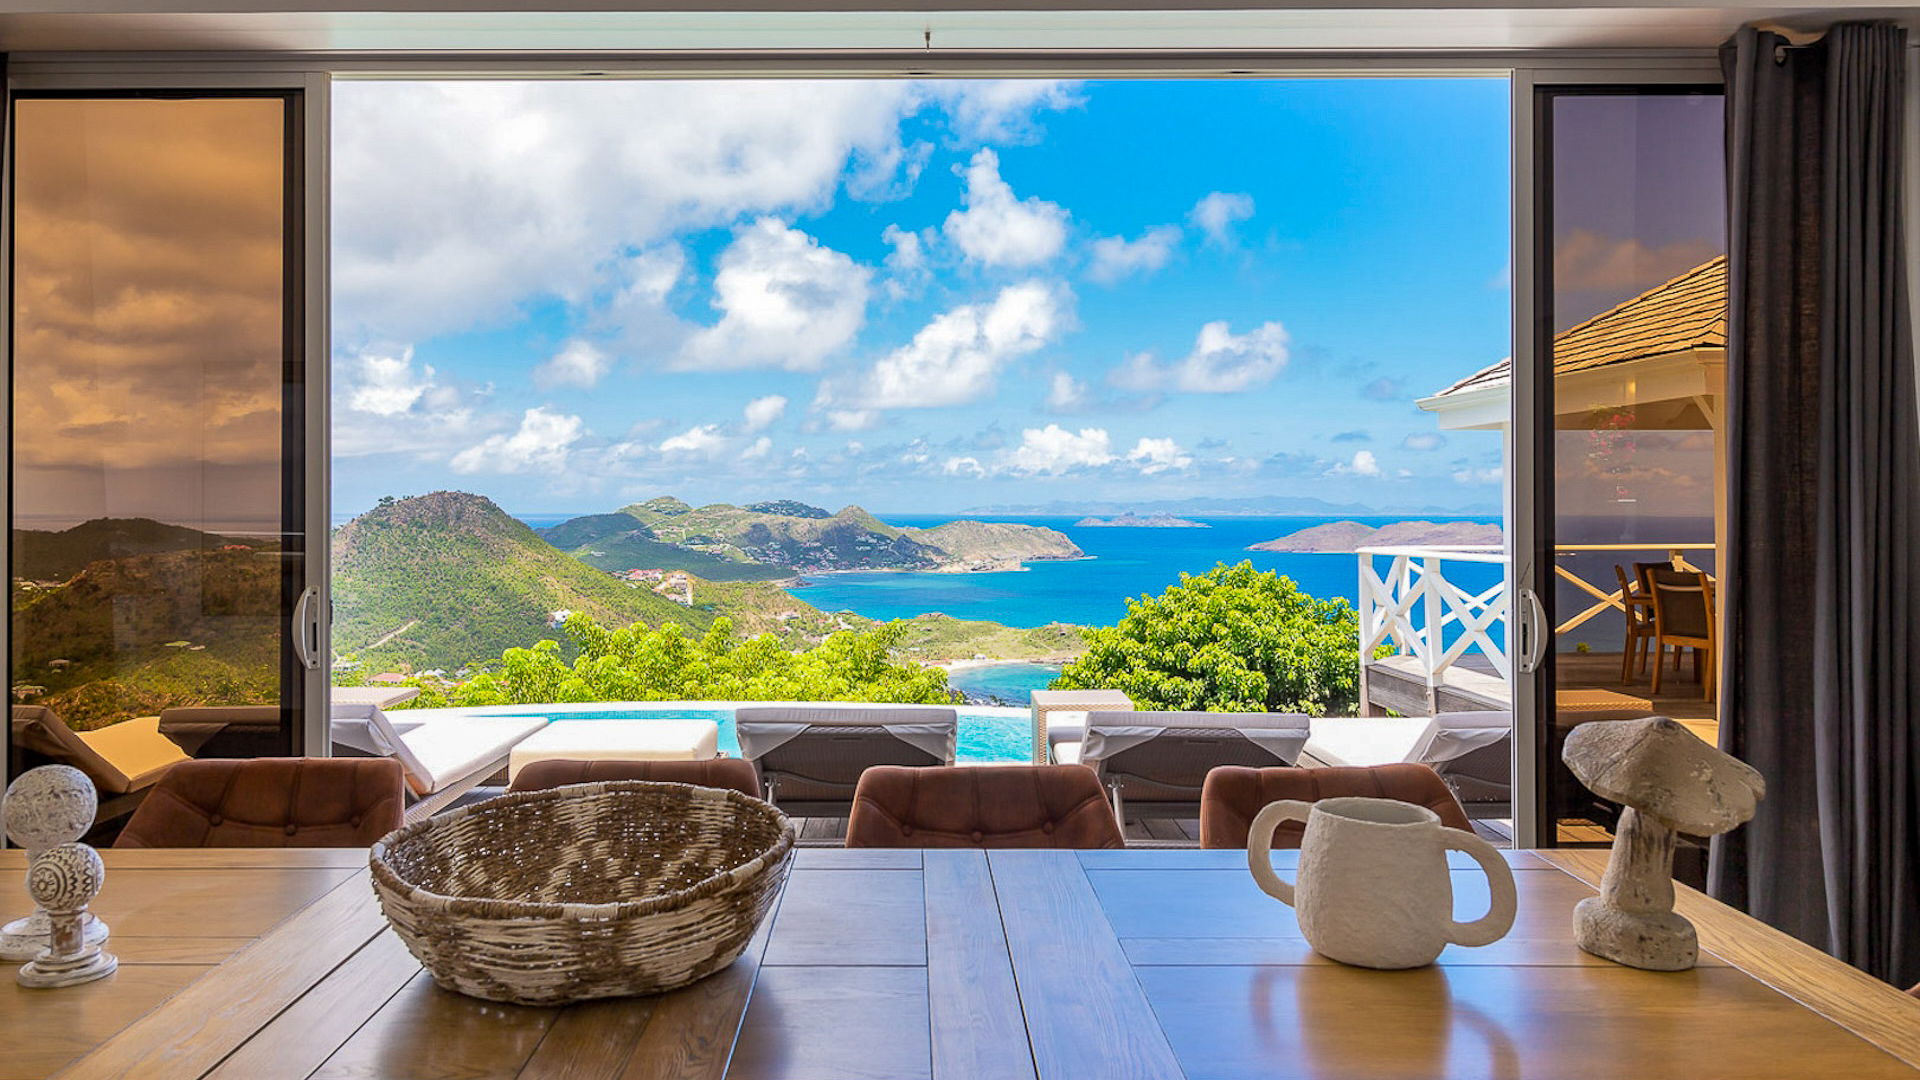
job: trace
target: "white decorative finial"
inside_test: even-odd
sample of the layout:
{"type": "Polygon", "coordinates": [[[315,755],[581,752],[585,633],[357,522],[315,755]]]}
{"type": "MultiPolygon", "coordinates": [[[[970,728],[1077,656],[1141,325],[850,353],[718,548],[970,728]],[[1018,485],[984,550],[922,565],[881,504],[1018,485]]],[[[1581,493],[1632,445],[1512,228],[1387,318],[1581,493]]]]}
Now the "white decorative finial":
{"type": "MultiPolygon", "coordinates": [[[[47,765],[23,772],[8,788],[0,809],[10,841],[27,849],[30,864],[44,851],[79,840],[94,824],[99,799],[92,781],[78,769],[64,765],[47,765]]],[[[38,905],[32,915],[0,926],[0,960],[25,961],[34,959],[51,944],[52,922],[47,908],[38,905]]],[[[104,922],[88,914],[84,919],[83,935],[88,944],[98,946],[106,942],[109,930],[104,922]]]]}
{"type": "Polygon", "coordinates": [[[18,970],[17,979],[22,986],[37,988],[67,986],[102,978],[117,969],[117,957],[86,941],[87,906],[98,894],[104,882],[105,867],[98,852],[84,843],[64,843],[39,853],[30,863],[27,879],[28,892],[49,914],[51,922],[50,945],[18,970]]]}

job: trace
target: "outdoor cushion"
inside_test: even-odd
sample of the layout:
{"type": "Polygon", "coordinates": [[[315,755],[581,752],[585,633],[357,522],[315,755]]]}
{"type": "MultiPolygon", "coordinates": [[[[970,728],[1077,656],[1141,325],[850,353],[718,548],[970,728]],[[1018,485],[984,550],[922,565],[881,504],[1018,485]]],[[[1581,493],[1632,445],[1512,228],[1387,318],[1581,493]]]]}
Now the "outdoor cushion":
{"type": "Polygon", "coordinates": [[[409,783],[418,794],[429,794],[468,776],[505,755],[513,745],[547,725],[547,719],[539,717],[463,716],[438,719],[407,728],[398,736],[399,752],[394,755],[407,767],[409,783]]]}
{"type": "Polygon", "coordinates": [[[445,716],[425,721],[392,717],[375,705],[336,704],[332,706],[332,737],[335,742],[366,754],[395,758],[404,768],[407,785],[418,796],[430,795],[505,757],[512,746],[549,722],[543,717],[471,715],[445,716]]]}
{"type": "Polygon", "coordinates": [[[847,847],[930,848],[1121,848],[1125,843],[1095,774],[1081,765],[936,767],[876,766],[865,771],[856,790],[845,841],[847,847]]]}
{"type": "MultiPolygon", "coordinates": [[[[1434,809],[1443,825],[1471,832],[1470,820],[1447,786],[1431,768],[1422,764],[1400,763],[1369,767],[1271,768],[1220,767],[1208,773],[1201,798],[1201,847],[1206,848],[1245,848],[1253,818],[1270,803],[1281,800],[1317,801],[1324,798],[1355,796],[1395,799],[1434,809]]],[[[1284,822],[1275,831],[1273,848],[1298,848],[1305,830],[1300,822],[1284,822]]]]}
{"type": "Polygon", "coordinates": [[[280,742],[282,715],[279,705],[180,707],[163,709],[158,718],[158,731],[190,755],[230,757],[265,756],[246,753],[205,753],[208,744],[217,740],[252,747],[280,742]]]}
{"type": "Polygon", "coordinates": [[[514,745],[510,753],[509,778],[516,777],[521,770],[540,760],[699,760],[717,757],[718,726],[714,720],[694,718],[556,720],[514,745]]]}
{"type": "Polygon", "coordinates": [[[176,764],[190,760],[185,752],[158,732],[158,717],[135,718],[88,732],[74,732],[55,712],[43,706],[14,706],[11,719],[14,745],[58,762],[81,769],[105,795],[119,795],[149,787],[176,764]]]}
{"type": "Polygon", "coordinates": [[[513,792],[539,790],[575,784],[617,780],[643,780],[690,784],[698,786],[733,789],[755,798],[761,795],[758,773],[752,763],[738,758],[710,758],[705,760],[584,760],[548,759],[530,762],[515,775],[509,788],[513,792]]]}
{"type": "Polygon", "coordinates": [[[401,825],[404,801],[400,765],[388,759],[261,758],[249,760],[223,759],[183,762],[167,772],[132,816],[114,845],[118,847],[262,848],[267,847],[364,847],[401,825]]]}

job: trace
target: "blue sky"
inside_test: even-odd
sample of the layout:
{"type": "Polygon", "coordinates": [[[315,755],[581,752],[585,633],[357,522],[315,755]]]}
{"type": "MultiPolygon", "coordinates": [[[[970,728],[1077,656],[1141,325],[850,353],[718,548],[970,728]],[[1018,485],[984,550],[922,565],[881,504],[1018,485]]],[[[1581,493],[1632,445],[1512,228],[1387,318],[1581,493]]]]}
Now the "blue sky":
{"type": "Polygon", "coordinates": [[[787,498],[897,512],[955,512],[986,504],[1300,494],[1382,507],[1498,507],[1499,444],[1495,433],[1441,433],[1413,401],[1508,353],[1508,88],[1502,79],[1300,81],[588,83],[340,83],[335,90],[335,509],[355,513],[381,497],[449,488],[485,493],[513,512],[591,512],[666,493],[699,502],[787,498]]]}

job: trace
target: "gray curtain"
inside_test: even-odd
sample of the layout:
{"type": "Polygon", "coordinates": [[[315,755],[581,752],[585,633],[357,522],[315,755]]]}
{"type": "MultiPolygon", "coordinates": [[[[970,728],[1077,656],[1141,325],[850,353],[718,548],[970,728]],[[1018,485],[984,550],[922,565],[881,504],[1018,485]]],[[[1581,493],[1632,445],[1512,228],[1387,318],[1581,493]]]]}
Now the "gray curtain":
{"type": "Polygon", "coordinates": [[[1917,662],[1920,645],[1920,449],[1901,215],[1905,32],[1887,24],[1840,24],[1815,45],[1796,48],[1777,35],[1745,28],[1722,50],[1728,91],[1729,260],[1728,425],[1727,681],[1722,703],[1722,746],[1762,770],[1770,788],[1754,822],[1715,842],[1708,883],[1714,895],[1873,974],[1903,985],[1920,979],[1920,803],[1916,795],[1917,662]]]}

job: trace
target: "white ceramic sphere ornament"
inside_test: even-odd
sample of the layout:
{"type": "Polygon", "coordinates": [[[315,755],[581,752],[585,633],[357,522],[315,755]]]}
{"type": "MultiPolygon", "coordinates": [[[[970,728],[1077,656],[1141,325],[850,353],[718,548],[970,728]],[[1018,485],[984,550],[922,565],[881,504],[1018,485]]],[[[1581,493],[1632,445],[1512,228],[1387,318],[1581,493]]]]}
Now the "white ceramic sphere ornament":
{"type": "MultiPolygon", "coordinates": [[[[48,849],[79,840],[92,827],[97,813],[98,797],[93,783],[82,771],[66,765],[48,765],[25,771],[8,787],[0,812],[9,840],[28,851],[29,861],[48,849]]],[[[0,961],[23,961],[32,960],[50,945],[52,925],[47,909],[38,905],[32,914],[0,926],[0,961]]],[[[110,930],[104,922],[87,914],[83,922],[85,940],[92,945],[104,944],[110,930]]]]}
{"type": "Polygon", "coordinates": [[[28,866],[27,891],[49,914],[52,927],[49,946],[17,971],[17,981],[30,988],[49,988],[78,984],[102,978],[117,969],[117,958],[85,940],[86,908],[104,884],[105,868],[98,851],[82,843],[65,843],[38,853],[28,866]]]}

